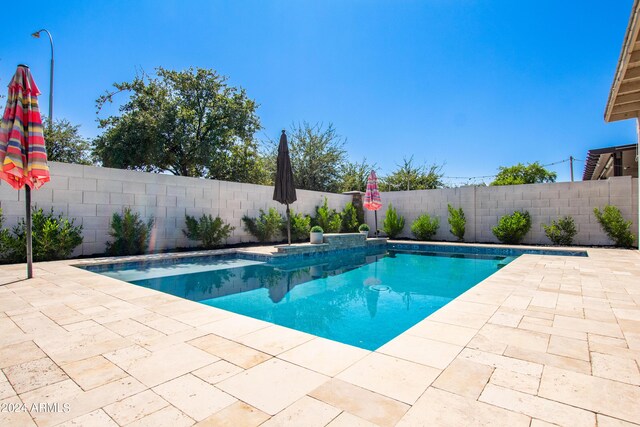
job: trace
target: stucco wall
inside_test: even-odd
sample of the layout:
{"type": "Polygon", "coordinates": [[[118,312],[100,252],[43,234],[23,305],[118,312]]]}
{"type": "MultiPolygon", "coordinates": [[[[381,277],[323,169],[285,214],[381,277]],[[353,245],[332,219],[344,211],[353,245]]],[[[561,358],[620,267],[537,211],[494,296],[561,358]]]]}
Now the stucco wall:
{"type": "MultiPolygon", "coordinates": [[[[440,221],[440,227],[434,239],[452,241],[457,240],[449,231],[447,207],[449,203],[456,208],[462,207],[467,220],[465,240],[472,242],[498,242],[491,230],[497,224],[500,217],[516,210],[528,210],[532,218],[532,228],[526,237],[524,243],[539,244],[550,244],[541,226],[567,214],[574,218],[578,231],[573,243],[580,245],[608,245],[612,243],[602,231],[593,214],[593,207],[601,208],[608,204],[617,205],[625,219],[633,221],[632,230],[637,237],[638,226],[638,180],[627,176],[598,181],[582,181],[570,183],[537,184],[512,186],[466,187],[446,189],[393,192],[381,193],[383,207],[378,213],[378,228],[381,229],[387,206],[391,203],[406,220],[403,237],[412,237],[410,230],[411,224],[419,215],[426,213],[437,216],[440,221]]],[[[373,228],[374,222],[373,212],[365,211],[367,223],[373,228]]]]}
{"type": "MultiPolygon", "coordinates": [[[[104,253],[112,214],[128,206],[145,218],[156,218],[150,246],[154,250],[192,246],[198,244],[185,238],[183,234],[185,215],[200,217],[204,213],[219,217],[236,228],[227,243],[235,243],[256,240],[244,231],[241,219],[243,215],[258,216],[259,210],[274,207],[283,214],[286,207],[272,200],[273,187],[132,171],[50,162],[51,181],[40,189],[32,192],[32,204],[47,210],[52,206],[55,213],[60,213],[76,219],[76,224],[83,224],[84,244],[76,250],[75,255],[87,255],[104,253]]],[[[293,211],[314,214],[316,206],[321,204],[326,196],[330,207],[341,210],[351,197],[346,195],[297,190],[298,201],[291,205],[293,211]]],[[[13,226],[25,214],[24,191],[16,191],[4,182],[0,182],[0,206],[5,217],[5,226],[13,226]]]]}

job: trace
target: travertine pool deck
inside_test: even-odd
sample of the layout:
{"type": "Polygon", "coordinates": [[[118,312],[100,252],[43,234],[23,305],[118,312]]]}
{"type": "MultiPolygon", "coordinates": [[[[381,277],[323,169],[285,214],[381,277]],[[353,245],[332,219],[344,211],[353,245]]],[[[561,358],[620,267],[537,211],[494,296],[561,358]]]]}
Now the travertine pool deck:
{"type": "Polygon", "coordinates": [[[630,250],[588,249],[589,258],[533,255],[522,256],[374,353],[189,301],[72,267],[77,261],[35,263],[35,279],[24,280],[24,265],[0,266],[0,416],[0,426],[61,425],[96,426],[286,426],[460,426],[483,425],[528,426],[640,426],[640,252],[630,250]]]}

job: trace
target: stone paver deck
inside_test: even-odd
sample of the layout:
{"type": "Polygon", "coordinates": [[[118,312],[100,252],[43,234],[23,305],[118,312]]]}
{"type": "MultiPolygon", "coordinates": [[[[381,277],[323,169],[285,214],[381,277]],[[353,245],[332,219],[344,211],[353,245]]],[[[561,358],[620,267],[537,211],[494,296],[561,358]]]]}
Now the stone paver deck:
{"type": "Polygon", "coordinates": [[[368,426],[459,426],[482,425],[529,426],[640,426],[640,252],[624,250],[588,249],[589,258],[530,255],[522,256],[374,353],[192,302],[72,267],[70,261],[35,264],[35,279],[23,280],[24,265],[0,266],[0,420],[1,426],[119,426],[368,426]]]}

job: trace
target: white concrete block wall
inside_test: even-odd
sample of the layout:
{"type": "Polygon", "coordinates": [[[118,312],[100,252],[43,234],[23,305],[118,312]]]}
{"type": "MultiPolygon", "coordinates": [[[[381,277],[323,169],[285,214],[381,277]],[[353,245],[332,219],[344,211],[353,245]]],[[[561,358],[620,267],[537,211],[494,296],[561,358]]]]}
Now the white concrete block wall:
{"type": "MultiPolygon", "coordinates": [[[[612,243],[600,227],[593,213],[595,207],[602,208],[608,204],[617,205],[625,219],[632,221],[631,231],[637,236],[638,232],[638,180],[630,177],[618,177],[599,181],[581,181],[570,183],[561,183],[487,187],[465,187],[449,189],[426,190],[382,193],[383,208],[378,213],[378,226],[381,230],[387,207],[391,203],[405,219],[405,228],[400,237],[413,237],[410,230],[412,222],[423,213],[438,217],[440,222],[440,227],[434,240],[456,241],[455,237],[449,232],[447,202],[455,208],[462,207],[467,220],[465,240],[469,242],[498,242],[491,230],[496,226],[500,217],[518,210],[528,210],[532,218],[532,228],[525,238],[524,243],[537,244],[550,244],[544,232],[543,225],[564,216],[569,215],[574,218],[578,231],[573,243],[580,245],[608,245],[612,243]]],[[[366,222],[374,229],[374,212],[365,211],[366,222]]]]}
{"type": "MultiPolygon", "coordinates": [[[[189,240],[181,233],[185,226],[185,215],[200,217],[203,213],[219,217],[236,228],[227,243],[247,242],[256,240],[244,230],[241,218],[245,215],[256,217],[261,209],[266,210],[273,206],[283,214],[286,207],[272,200],[273,187],[195,178],[50,162],[51,181],[40,189],[32,192],[32,204],[75,219],[75,224],[83,226],[84,242],[73,255],[91,255],[105,252],[105,244],[109,239],[110,221],[113,213],[122,211],[125,206],[140,214],[146,220],[153,217],[155,221],[150,242],[150,249],[157,250],[194,246],[198,243],[189,240]]],[[[341,211],[346,203],[351,201],[351,196],[302,190],[297,190],[298,201],[291,205],[293,211],[314,215],[316,206],[322,204],[326,195],[330,207],[341,211]]],[[[12,227],[25,216],[24,191],[16,191],[4,182],[0,182],[0,207],[5,218],[5,227],[12,227]]]]}

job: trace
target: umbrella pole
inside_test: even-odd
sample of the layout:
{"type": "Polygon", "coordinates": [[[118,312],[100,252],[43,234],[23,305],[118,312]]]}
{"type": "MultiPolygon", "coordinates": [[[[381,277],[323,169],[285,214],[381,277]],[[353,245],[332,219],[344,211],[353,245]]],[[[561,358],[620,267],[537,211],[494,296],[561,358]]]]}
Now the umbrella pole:
{"type": "Polygon", "coordinates": [[[31,190],[29,186],[25,184],[26,215],[26,247],[27,269],[27,278],[29,279],[33,277],[32,254],[32,229],[31,206],[31,190]]]}
{"type": "Polygon", "coordinates": [[[288,244],[291,245],[291,239],[290,220],[290,211],[289,204],[286,204],[287,208],[286,207],[287,221],[287,230],[288,244]]]}
{"type": "Polygon", "coordinates": [[[374,211],[375,223],[375,236],[378,237],[378,233],[377,218],[377,210],[374,211]]]}

